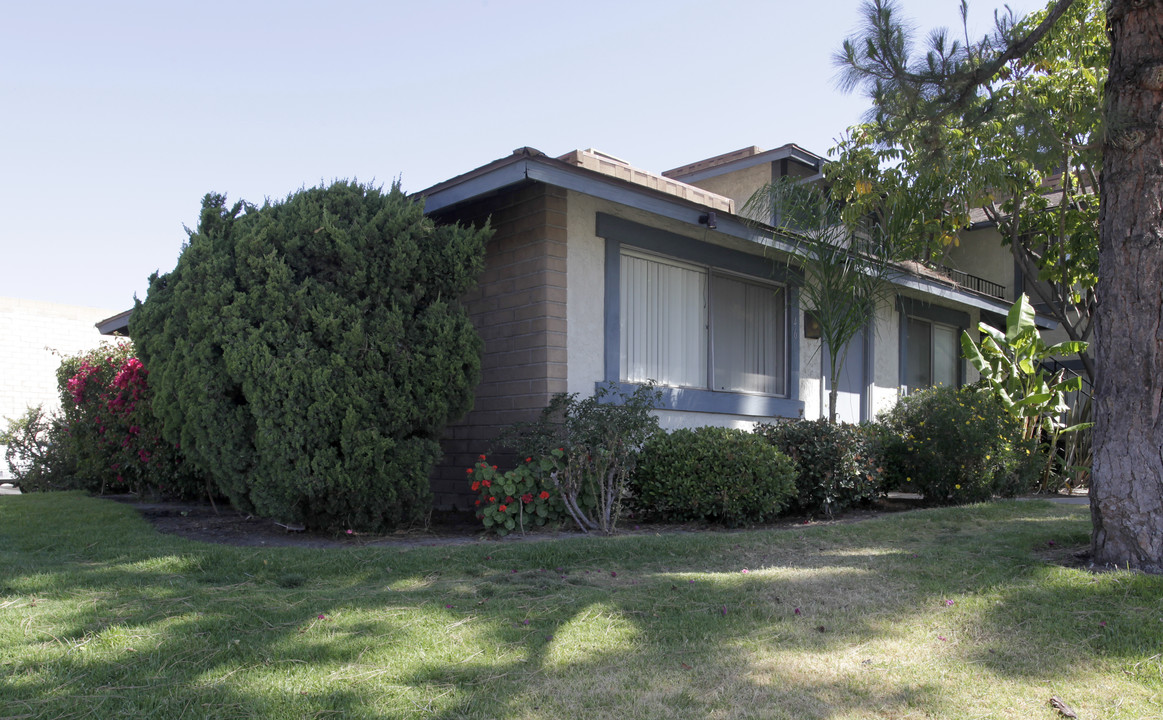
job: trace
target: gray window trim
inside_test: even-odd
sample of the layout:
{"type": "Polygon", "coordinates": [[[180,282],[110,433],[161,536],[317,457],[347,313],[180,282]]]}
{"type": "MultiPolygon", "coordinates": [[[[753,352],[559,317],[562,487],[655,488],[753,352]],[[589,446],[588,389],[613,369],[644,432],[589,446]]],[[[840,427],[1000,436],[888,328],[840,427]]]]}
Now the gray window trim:
{"type": "MultiPolygon", "coordinates": [[[[925,321],[953,327],[957,329],[958,336],[969,328],[970,318],[969,313],[951,308],[935,305],[913,298],[897,296],[897,307],[899,314],[898,386],[912,392],[907,383],[908,373],[908,324],[907,319],[911,317],[925,321]]],[[[958,364],[958,386],[964,385],[966,376],[966,362],[962,357],[958,364]]]]}
{"type": "Polygon", "coordinates": [[[801,417],[805,404],[799,399],[799,337],[801,332],[798,288],[802,281],[795,269],[774,260],[714,245],[607,214],[597,213],[595,234],[605,239],[605,273],[604,318],[605,344],[604,369],[605,381],[616,382],[625,392],[632,392],[636,385],[620,383],[620,295],[621,253],[622,245],[708,267],[711,271],[737,275],[762,283],[783,285],[786,289],[785,307],[786,349],[786,397],[778,397],[758,394],[684,388],[659,388],[663,394],[661,409],[728,414],[752,417],[801,417]]]}

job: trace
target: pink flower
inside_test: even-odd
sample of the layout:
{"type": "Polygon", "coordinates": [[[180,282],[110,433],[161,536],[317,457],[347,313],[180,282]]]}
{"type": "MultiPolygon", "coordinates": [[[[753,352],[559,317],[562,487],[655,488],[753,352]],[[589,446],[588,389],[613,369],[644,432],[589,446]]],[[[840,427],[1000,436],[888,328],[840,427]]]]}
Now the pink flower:
{"type": "Polygon", "coordinates": [[[741,570],[742,575],[743,574],[748,574],[749,572],[749,570],[745,568],[741,570]]]}
{"type": "Polygon", "coordinates": [[[951,599],[947,599],[945,602],[946,607],[947,606],[951,606],[955,605],[955,601],[951,599]]]}
{"type": "Polygon", "coordinates": [[[324,614],[318,614],[318,616],[317,616],[319,620],[324,620],[326,619],[324,614]]]}
{"type": "Polygon", "coordinates": [[[940,641],[945,642],[947,641],[947,638],[944,636],[939,635],[937,636],[940,641]]]}
{"type": "Polygon", "coordinates": [[[801,611],[801,609],[797,607],[797,608],[794,609],[794,614],[798,616],[802,614],[801,611]]]}
{"type": "Polygon", "coordinates": [[[351,529],[347,529],[346,532],[347,535],[351,535],[353,534],[353,530],[351,529]]]}

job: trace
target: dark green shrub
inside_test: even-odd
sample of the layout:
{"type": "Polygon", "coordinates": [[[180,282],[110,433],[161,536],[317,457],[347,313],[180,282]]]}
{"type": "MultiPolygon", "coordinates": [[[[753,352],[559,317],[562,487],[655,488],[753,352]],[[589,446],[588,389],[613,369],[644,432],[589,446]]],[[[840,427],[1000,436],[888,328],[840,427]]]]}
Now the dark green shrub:
{"type": "Polygon", "coordinates": [[[67,433],[59,415],[46,413],[41,406],[29,407],[23,416],[9,421],[8,428],[0,433],[0,444],[5,445],[5,460],[16,484],[25,492],[35,492],[73,488],[76,469],[76,459],[67,449],[67,433]]]}
{"type": "Polygon", "coordinates": [[[940,504],[955,504],[988,500],[994,495],[1010,496],[1028,491],[1032,487],[1041,464],[1032,441],[1023,441],[1021,425],[990,392],[974,387],[952,388],[941,387],[920,391],[901,399],[894,408],[880,416],[879,450],[887,487],[921,493],[928,501],[940,504]]]}
{"type": "Polygon", "coordinates": [[[841,423],[835,424],[821,419],[811,421],[803,420],[758,425],[755,430],[792,459],[797,464],[796,487],[798,492],[791,509],[809,514],[822,513],[830,517],[851,507],[874,500],[881,493],[881,484],[874,443],[869,431],[860,426],[841,423]]]}
{"type": "Polygon", "coordinates": [[[772,519],[796,496],[794,463],[763,437],[740,430],[715,427],[702,427],[695,429],[680,429],[667,434],[657,434],[647,442],[641,454],[633,485],[635,507],[647,516],[669,521],[711,521],[732,526],[772,519]]]}
{"type": "Polygon", "coordinates": [[[475,283],[489,230],[437,225],[395,185],[388,192],[340,181],[329,187],[298,191],[283,202],[227,207],[223,195],[206,196],[200,220],[172,273],[152,276],[147,300],[137,305],[129,327],[157,391],[153,410],[163,421],[166,437],[208,474],[238,509],[315,528],[376,531],[423,519],[432,505],[428,474],[440,455],[438,439],[445,425],[468,411],[479,372],[480,341],[458,299],[475,283]]]}

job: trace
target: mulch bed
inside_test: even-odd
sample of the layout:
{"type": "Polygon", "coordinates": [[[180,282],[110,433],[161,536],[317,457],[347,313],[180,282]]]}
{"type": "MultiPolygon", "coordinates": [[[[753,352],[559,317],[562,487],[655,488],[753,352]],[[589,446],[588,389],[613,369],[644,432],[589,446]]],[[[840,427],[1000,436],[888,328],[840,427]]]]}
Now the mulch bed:
{"type": "MultiPolygon", "coordinates": [[[[240,546],[325,548],[380,547],[415,547],[478,543],[490,543],[579,537],[584,534],[575,529],[555,530],[538,529],[523,536],[514,533],[502,539],[485,531],[470,513],[434,512],[427,526],[401,530],[385,535],[354,533],[350,535],[290,530],[270,520],[242,513],[220,503],[215,507],[207,502],[177,502],[145,501],[133,495],[116,495],[105,498],[132,506],[161,532],[203,542],[240,546]]],[[[903,499],[881,500],[870,508],[853,510],[830,520],[819,520],[803,517],[787,517],[761,527],[774,528],[855,522],[920,507],[919,501],[903,499]]],[[[729,532],[729,530],[693,525],[648,523],[626,518],[620,524],[620,534],[626,535],[707,531],[729,532]]]]}

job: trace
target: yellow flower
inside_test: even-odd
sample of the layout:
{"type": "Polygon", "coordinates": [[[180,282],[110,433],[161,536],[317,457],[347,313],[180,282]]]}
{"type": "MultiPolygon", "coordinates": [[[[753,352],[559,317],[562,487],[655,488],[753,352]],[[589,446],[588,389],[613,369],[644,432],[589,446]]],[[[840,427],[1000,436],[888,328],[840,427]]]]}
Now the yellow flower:
{"type": "Polygon", "coordinates": [[[961,485],[959,484],[955,484],[955,489],[959,490],[961,489],[961,485]]]}

